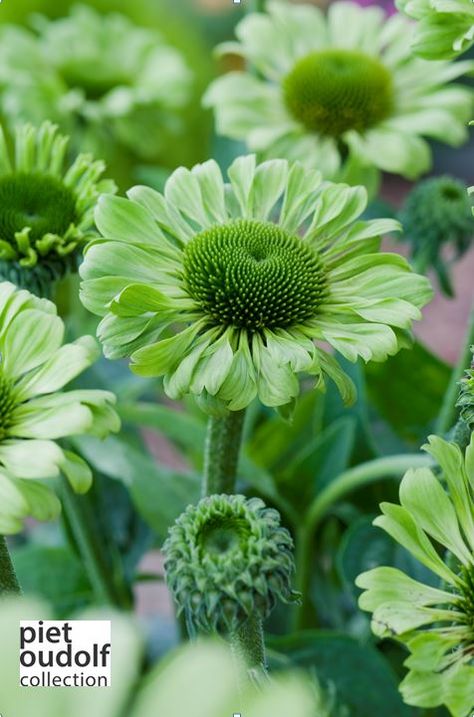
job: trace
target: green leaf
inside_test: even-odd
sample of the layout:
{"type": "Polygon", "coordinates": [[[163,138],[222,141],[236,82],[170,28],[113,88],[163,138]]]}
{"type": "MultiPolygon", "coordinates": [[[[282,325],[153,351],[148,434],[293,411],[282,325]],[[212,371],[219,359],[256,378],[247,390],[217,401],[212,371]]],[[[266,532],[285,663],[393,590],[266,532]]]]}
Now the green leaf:
{"type": "Polygon", "coordinates": [[[16,549],[13,553],[13,558],[17,574],[24,593],[41,597],[51,603],[58,618],[65,617],[80,608],[94,601],[89,581],[81,563],[70,550],[64,547],[51,547],[39,545],[28,545],[16,549]]]}
{"type": "Polygon", "coordinates": [[[81,453],[91,465],[105,475],[123,482],[128,488],[136,508],[145,521],[151,526],[160,541],[164,540],[169,527],[185,508],[199,499],[199,481],[196,475],[178,472],[157,464],[151,456],[129,444],[123,437],[111,437],[103,442],[91,437],[82,437],[74,440],[75,444],[79,446],[81,453]]]}
{"type": "Polygon", "coordinates": [[[372,362],[366,368],[367,386],[370,399],[374,406],[400,437],[417,445],[424,440],[429,432],[429,428],[438,414],[451,374],[450,367],[434,355],[420,343],[416,342],[411,350],[402,350],[395,356],[380,364],[372,362]]]}
{"type": "Polygon", "coordinates": [[[351,717],[379,717],[384,714],[393,717],[409,717],[412,711],[404,705],[397,689],[397,681],[389,666],[378,652],[369,645],[361,645],[354,638],[334,632],[318,631],[311,630],[281,638],[274,638],[269,641],[271,647],[290,656],[293,662],[302,667],[316,672],[318,678],[323,682],[330,682],[334,684],[339,702],[348,707],[351,717]]]}

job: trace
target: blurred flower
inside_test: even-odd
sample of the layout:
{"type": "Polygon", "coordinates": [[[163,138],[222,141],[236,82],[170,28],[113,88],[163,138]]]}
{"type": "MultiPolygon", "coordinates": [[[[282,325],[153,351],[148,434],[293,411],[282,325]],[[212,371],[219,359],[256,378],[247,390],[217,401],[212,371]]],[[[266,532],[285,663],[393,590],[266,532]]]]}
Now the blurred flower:
{"type": "Polygon", "coordinates": [[[214,405],[216,401],[233,411],[246,407],[257,395],[265,406],[289,405],[299,392],[298,373],[305,372],[323,382],[325,374],[335,380],[346,401],[354,399],[353,386],[333,357],[313,342],[326,341],[350,360],[383,361],[405,344],[405,332],[432,294],[428,280],[412,273],[406,261],[398,255],[378,252],[380,234],[399,228],[394,220],[356,221],[368,202],[364,188],[321,183],[319,172],[306,171],[300,164],[275,159],[257,166],[254,155],[237,158],[227,172],[231,183],[226,185],[217,164],[211,160],[190,170],[181,167],[170,176],[163,195],[146,187],[135,187],[128,192],[129,199],[103,196],[98,205],[95,221],[104,239],[89,244],[81,270],[83,303],[90,311],[104,316],[97,331],[108,358],[132,357],[132,371],[143,376],[164,376],[164,389],[175,400],[189,392],[214,405]]]}
{"type": "Polygon", "coordinates": [[[239,22],[236,32],[239,42],[226,43],[220,47],[220,52],[242,55],[258,73],[231,72],[212,83],[205,97],[205,104],[215,109],[218,132],[227,136],[246,141],[250,149],[258,151],[265,157],[281,156],[300,160],[331,178],[352,162],[414,178],[430,169],[430,148],[422,136],[432,137],[456,146],[467,140],[466,125],[472,109],[472,92],[469,88],[446,84],[473,68],[473,63],[428,62],[412,56],[409,41],[411,23],[398,15],[388,19],[380,8],[362,8],[353,3],[337,2],[329,6],[327,20],[317,7],[270,1],[267,5],[268,14],[252,13],[239,22]]]}
{"type": "Polygon", "coordinates": [[[474,6],[472,0],[396,0],[399,9],[419,22],[417,23],[414,42],[411,47],[416,53],[428,59],[447,59],[452,58],[468,50],[474,42],[474,6]]]}
{"type": "Polygon", "coordinates": [[[83,245],[94,235],[93,211],[99,194],[116,191],[114,182],[100,178],[106,168],[102,161],[92,161],[91,155],[80,154],[68,169],[63,170],[68,138],[57,133],[57,127],[46,121],[39,128],[25,124],[17,129],[13,157],[10,159],[3,133],[0,127],[0,276],[41,296],[49,296],[55,281],[68,271],[76,269],[83,245]]]}
{"type": "Polygon", "coordinates": [[[474,433],[464,456],[458,446],[434,436],[430,437],[427,449],[440,465],[447,490],[431,470],[425,468],[407,471],[400,486],[400,505],[381,503],[383,514],[373,523],[383,529],[442,581],[441,589],[414,580],[396,568],[378,567],[359,576],[355,583],[366,590],[360,598],[360,607],[373,613],[372,629],[379,637],[393,637],[406,645],[411,653],[406,662],[409,672],[400,687],[404,700],[411,705],[428,708],[444,704],[455,717],[471,717],[474,706],[474,433]],[[442,546],[448,551],[446,561],[441,558],[436,546],[442,546]]]}
{"type": "Polygon", "coordinates": [[[21,529],[23,519],[29,515],[44,521],[58,514],[59,504],[54,493],[38,479],[55,477],[62,471],[76,492],[86,492],[90,486],[91,472],[82,459],[71,451],[63,449],[56,441],[67,436],[86,434],[102,437],[119,429],[119,420],[112,406],[116,399],[110,392],[99,390],[84,390],[60,391],[64,386],[92,364],[98,356],[98,348],[92,336],[84,336],[72,343],[63,345],[64,324],[56,314],[56,306],[45,299],[39,299],[25,290],[18,290],[10,282],[2,282],[0,289],[0,534],[9,534],[21,529]]]}
{"type": "Polygon", "coordinates": [[[275,717],[331,717],[336,714],[326,707],[324,692],[315,680],[299,675],[279,674],[259,692],[254,689],[238,690],[238,676],[243,673],[223,644],[199,641],[180,649],[149,671],[144,680],[140,679],[142,649],[141,640],[134,623],[124,615],[102,610],[88,611],[74,617],[87,620],[103,619],[112,620],[113,642],[112,676],[110,688],[26,689],[18,683],[18,628],[20,620],[52,619],[47,606],[16,598],[15,601],[5,600],[0,601],[0,633],[2,637],[2,649],[0,653],[0,669],[2,676],[2,710],[5,715],[13,714],[17,717],[63,717],[67,715],[100,715],[104,717],[120,717],[125,713],[130,717],[155,717],[160,714],[169,717],[221,717],[239,712],[246,717],[260,717],[268,715],[275,717]]]}
{"type": "MultiPolygon", "coordinates": [[[[456,405],[460,410],[460,416],[472,433],[474,430],[474,356],[473,357],[470,368],[467,369],[464,374],[459,383],[460,387],[459,397],[456,405]]],[[[474,354],[474,346],[471,346],[471,351],[474,354]]]]}
{"type": "Polygon", "coordinates": [[[298,598],[291,588],[291,577],[294,570],[293,541],[288,531],[280,525],[280,517],[277,511],[270,509],[258,498],[247,499],[241,495],[215,495],[203,499],[195,506],[189,506],[170,529],[168,538],[164,545],[166,578],[180,612],[184,612],[191,634],[197,630],[234,632],[249,619],[266,619],[278,601],[290,602],[298,598]]]}
{"type": "Polygon", "coordinates": [[[126,17],[116,13],[102,16],[91,7],[80,5],[73,8],[68,17],[54,20],[36,16],[36,34],[15,26],[6,26],[0,32],[0,86],[3,85],[2,102],[3,111],[12,123],[24,118],[37,123],[47,117],[56,121],[77,140],[96,150],[111,138],[144,159],[157,155],[159,138],[158,127],[173,121],[173,111],[184,104],[188,96],[190,74],[180,54],[174,49],[164,44],[160,35],[155,31],[135,26],[126,17]]]}
{"type": "Polygon", "coordinates": [[[421,181],[410,192],[400,212],[399,217],[403,227],[405,239],[410,243],[411,253],[416,269],[422,273],[432,268],[436,271],[443,291],[451,297],[454,293],[449,274],[448,259],[451,263],[460,258],[471,246],[474,235],[474,219],[466,185],[460,181],[448,176],[442,176],[421,181]],[[446,257],[446,249],[451,250],[451,257],[446,257]]]}

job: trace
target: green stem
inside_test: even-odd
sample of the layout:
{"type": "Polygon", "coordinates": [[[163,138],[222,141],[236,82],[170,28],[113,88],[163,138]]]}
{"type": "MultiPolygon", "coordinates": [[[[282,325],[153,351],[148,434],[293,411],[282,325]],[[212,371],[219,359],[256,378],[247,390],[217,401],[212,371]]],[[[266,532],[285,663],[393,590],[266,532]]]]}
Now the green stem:
{"type": "Polygon", "coordinates": [[[303,594],[303,604],[296,607],[294,615],[295,629],[301,628],[304,622],[305,608],[307,609],[311,575],[313,543],[315,532],[320,522],[331,506],[347,494],[382,478],[391,477],[400,477],[407,469],[429,466],[433,464],[431,456],[420,454],[402,454],[374,459],[349,469],[341,474],[320,493],[313,501],[303,521],[296,534],[296,589],[303,594]]]}
{"type": "Polygon", "coordinates": [[[8,594],[20,594],[21,591],[10,555],[7,545],[6,540],[4,536],[0,536],[0,598],[8,594]]]}
{"type": "Polygon", "coordinates": [[[245,410],[230,412],[223,418],[209,417],[208,430],[206,441],[202,492],[203,496],[224,493],[231,494],[235,492],[236,475],[244,421],[245,410]]]}
{"type": "Polygon", "coordinates": [[[87,496],[76,495],[66,480],[62,483],[62,502],[64,513],[82,559],[96,599],[101,604],[109,604],[125,609],[129,608],[131,604],[131,595],[125,590],[119,590],[116,585],[113,572],[110,567],[104,553],[104,548],[96,531],[87,496]]]}
{"type": "Polygon", "coordinates": [[[232,651],[237,660],[247,666],[250,680],[255,684],[258,685],[268,678],[265,653],[264,637],[262,623],[261,619],[256,616],[252,616],[235,631],[230,636],[230,643],[232,651]]]}
{"type": "Polygon", "coordinates": [[[435,432],[438,435],[446,434],[455,422],[457,413],[456,403],[459,391],[459,382],[462,377],[464,372],[470,365],[472,356],[470,349],[471,345],[474,344],[474,303],[471,310],[467,329],[463,346],[458,360],[452,372],[449,384],[444,396],[442,406],[436,423],[435,432]]]}

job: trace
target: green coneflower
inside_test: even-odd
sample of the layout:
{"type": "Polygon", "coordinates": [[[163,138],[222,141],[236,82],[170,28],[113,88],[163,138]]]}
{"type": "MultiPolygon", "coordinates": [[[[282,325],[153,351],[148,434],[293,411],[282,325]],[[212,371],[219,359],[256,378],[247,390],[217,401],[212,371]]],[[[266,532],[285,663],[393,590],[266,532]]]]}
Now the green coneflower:
{"type": "Polygon", "coordinates": [[[215,495],[203,499],[197,506],[189,506],[170,529],[168,538],[164,545],[166,575],[168,584],[180,610],[184,613],[191,632],[195,630],[233,632],[249,619],[265,620],[279,600],[290,602],[298,598],[291,588],[291,579],[294,568],[292,552],[293,542],[288,531],[280,525],[280,517],[276,510],[267,508],[259,498],[248,499],[241,495],[215,495]]]}
{"type": "Polygon", "coordinates": [[[16,129],[13,157],[9,154],[3,132],[0,127],[0,276],[41,296],[49,296],[55,281],[77,267],[82,248],[94,235],[93,211],[99,194],[115,192],[115,184],[110,180],[100,179],[106,166],[100,161],[93,161],[90,155],[80,154],[68,169],[64,168],[68,138],[57,133],[57,126],[45,121],[38,129],[28,124],[16,129]]]}
{"type": "Polygon", "coordinates": [[[321,384],[328,375],[336,381],[346,401],[353,399],[353,387],[332,356],[314,342],[327,342],[349,359],[383,360],[403,346],[404,334],[432,294],[427,280],[412,273],[406,261],[396,254],[379,253],[380,234],[399,228],[394,220],[357,221],[368,200],[364,188],[322,183],[319,174],[279,159],[257,165],[254,156],[239,157],[228,170],[230,184],[225,184],[217,164],[211,160],[190,170],[180,168],[170,176],[163,195],[146,187],[135,187],[128,192],[129,199],[102,197],[98,205],[95,222],[104,238],[89,245],[82,268],[82,301],[88,309],[104,317],[97,332],[109,359],[131,355],[133,371],[142,376],[164,376],[165,391],[174,400],[188,393],[235,411],[246,407],[257,395],[266,406],[289,405],[299,392],[298,373],[314,375],[321,384]]]}
{"type": "Polygon", "coordinates": [[[459,397],[456,405],[460,410],[460,416],[471,432],[474,432],[474,346],[471,346],[471,350],[473,354],[471,365],[465,372],[459,383],[460,387],[459,397]]]}
{"type": "Polygon", "coordinates": [[[381,503],[383,514],[374,521],[430,570],[441,584],[438,588],[415,581],[396,568],[378,567],[359,576],[356,584],[365,590],[360,599],[360,607],[373,613],[372,628],[379,637],[391,637],[405,644],[411,653],[406,662],[409,672],[400,687],[404,700],[410,705],[429,708],[445,704],[454,717],[471,717],[474,706],[474,433],[464,456],[458,446],[434,436],[430,436],[428,449],[441,467],[447,491],[431,470],[425,468],[407,471],[400,486],[400,505],[381,503]],[[448,551],[446,561],[439,552],[439,545],[448,551]]]}
{"type": "Polygon", "coordinates": [[[266,3],[267,12],[247,15],[238,25],[236,31],[238,42],[226,43],[220,47],[221,52],[240,55],[257,70],[258,76],[249,72],[231,72],[216,80],[205,95],[205,104],[215,109],[217,129],[221,134],[244,141],[264,158],[281,156],[299,160],[322,171],[326,178],[336,178],[354,163],[361,167],[376,168],[414,178],[427,171],[431,163],[429,146],[423,137],[432,137],[456,146],[467,139],[466,125],[472,111],[472,92],[469,88],[447,83],[472,69],[473,63],[427,62],[411,55],[409,38],[411,23],[399,15],[387,19],[380,8],[362,8],[354,3],[338,2],[330,4],[326,19],[318,8],[304,4],[296,5],[275,1],[266,3]]]}
{"type": "Polygon", "coordinates": [[[404,238],[409,241],[414,264],[418,271],[423,272],[432,267],[436,272],[443,291],[451,297],[454,293],[449,274],[449,264],[460,258],[471,247],[474,236],[474,218],[466,184],[456,179],[448,176],[440,176],[421,181],[412,189],[404,203],[399,215],[404,231],[404,238]],[[449,255],[445,254],[448,249],[449,255]]]}
{"type": "Polygon", "coordinates": [[[1,282],[0,288],[0,536],[21,530],[23,518],[30,516],[43,520],[53,517],[59,511],[59,503],[53,491],[39,479],[53,478],[63,472],[76,492],[86,492],[90,485],[91,472],[82,459],[71,451],[62,448],[56,441],[67,436],[87,434],[103,437],[119,428],[119,420],[113,408],[115,397],[109,391],[95,390],[82,390],[60,391],[63,387],[93,363],[98,356],[99,350],[95,340],[89,336],[82,337],[70,344],[63,344],[64,324],[56,314],[55,305],[7,282],[1,282]]]}
{"type": "Polygon", "coordinates": [[[468,50],[474,42],[474,6],[471,0],[413,0],[397,0],[396,4],[404,13],[418,21],[412,48],[417,54],[428,59],[441,59],[452,58],[468,50]]]}
{"type": "Polygon", "coordinates": [[[71,135],[74,141],[79,138],[79,146],[86,146],[96,152],[110,142],[144,158],[155,158],[163,125],[176,124],[175,110],[183,106],[188,99],[191,75],[179,52],[166,44],[158,32],[134,25],[127,17],[118,13],[102,15],[88,5],[76,5],[67,17],[52,20],[42,16],[35,16],[36,33],[13,25],[0,29],[0,77],[2,110],[12,124],[26,118],[35,123],[47,118],[52,119],[71,135]]]}

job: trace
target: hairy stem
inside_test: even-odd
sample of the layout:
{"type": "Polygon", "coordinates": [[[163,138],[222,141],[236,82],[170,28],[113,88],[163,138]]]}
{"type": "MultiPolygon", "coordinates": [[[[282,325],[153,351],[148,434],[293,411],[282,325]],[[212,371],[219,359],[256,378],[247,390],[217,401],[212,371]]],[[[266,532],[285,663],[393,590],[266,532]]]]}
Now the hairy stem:
{"type": "Polygon", "coordinates": [[[206,441],[202,491],[203,497],[210,495],[223,493],[234,494],[239,453],[241,444],[245,411],[228,412],[224,418],[209,417],[208,430],[206,441]]]}
{"type": "Polygon", "coordinates": [[[68,482],[63,480],[62,493],[62,501],[65,517],[81,557],[97,601],[102,604],[110,604],[125,609],[129,608],[131,604],[131,597],[125,589],[121,590],[117,587],[113,571],[107,561],[103,545],[97,532],[91,512],[88,497],[75,494],[68,482]]]}
{"type": "Polygon", "coordinates": [[[252,616],[235,631],[230,636],[230,642],[232,651],[236,659],[247,666],[250,680],[258,686],[263,681],[268,678],[266,664],[264,639],[262,623],[261,619],[256,616],[252,616]]]}
{"type": "Polygon", "coordinates": [[[301,605],[295,607],[294,618],[294,628],[301,628],[304,623],[304,619],[309,603],[309,596],[312,561],[313,542],[315,533],[318,526],[330,507],[347,494],[357,489],[386,477],[399,477],[408,469],[433,465],[433,461],[430,456],[421,454],[402,454],[378,458],[367,462],[343,472],[314,499],[303,521],[296,534],[296,589],[303,594],[303,601],[301,605]]]}
{"type": "Polygon", "coordinates": [[[6,596],[8,594],[20,594],[21,591],[10,555],[7,545],[6,540],[4,536],[0,536],[0,597],[6,596]]]}
{"type": "Polygon", "coordinates": [[[470,313],[469,321],[465,337],[464,343],[457,362],[453,369],[448,387],[444,396],[442,406],[437,421],[435,429],[435,433],[439,435],[443,435],[452,427],[456,420],[457,412],[456,403],[459,392],[459,382],[462,377],[465,370],[469,367],[472,356],[470,349],[471,345],[474,344],[474,303],[470,313]]]}

